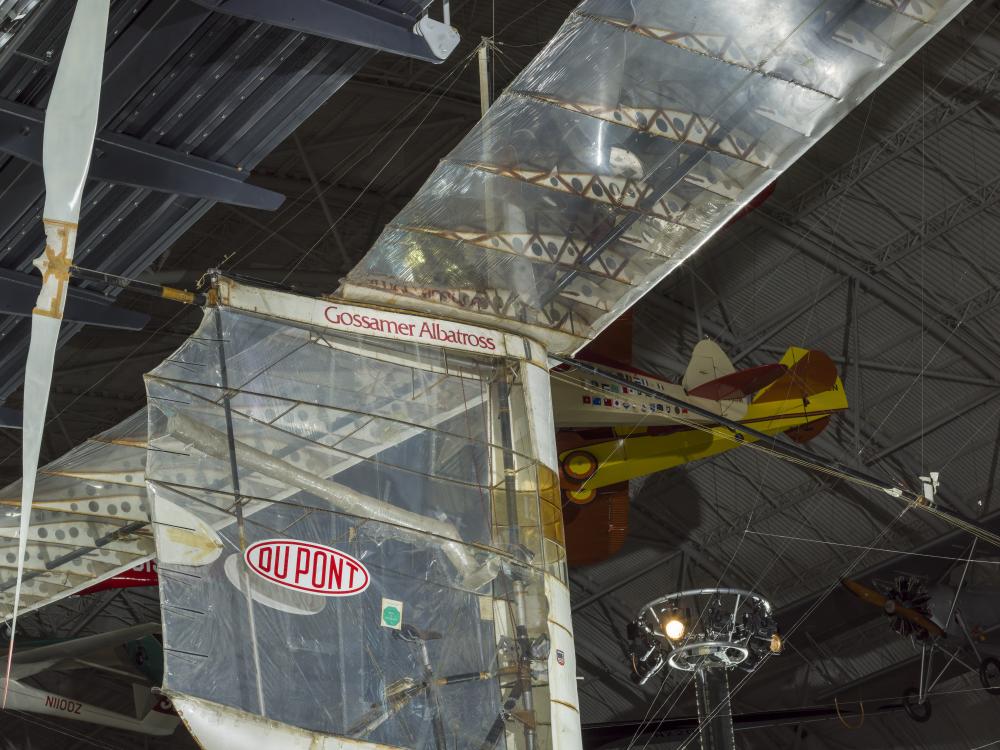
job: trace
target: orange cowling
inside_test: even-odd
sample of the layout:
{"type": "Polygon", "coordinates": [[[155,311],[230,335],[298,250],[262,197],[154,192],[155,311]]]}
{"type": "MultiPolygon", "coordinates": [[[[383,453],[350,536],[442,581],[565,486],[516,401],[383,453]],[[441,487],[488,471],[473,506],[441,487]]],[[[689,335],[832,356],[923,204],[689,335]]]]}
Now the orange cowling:
{"type": "Polygon", "coordinates": [[[622,482],[599,489],[591,502],[583,505],[564,501],[564,515],[568,565],[572,567],[595,564],[612,556],[622,547],[628,532],[628,521],[629,499],[628,482],[622,482]]]}

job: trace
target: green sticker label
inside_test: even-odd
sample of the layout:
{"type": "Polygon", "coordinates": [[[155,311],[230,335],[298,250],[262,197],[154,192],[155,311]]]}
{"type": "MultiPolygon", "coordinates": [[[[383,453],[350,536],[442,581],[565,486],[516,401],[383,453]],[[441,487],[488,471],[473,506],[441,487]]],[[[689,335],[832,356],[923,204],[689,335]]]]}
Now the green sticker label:
{"type": "Polygon", "coordinates": [[[381,626],[399,630],[400,629],[402,620],[402,602],[387,599],[383,599],[381,613],[381,626]]]}

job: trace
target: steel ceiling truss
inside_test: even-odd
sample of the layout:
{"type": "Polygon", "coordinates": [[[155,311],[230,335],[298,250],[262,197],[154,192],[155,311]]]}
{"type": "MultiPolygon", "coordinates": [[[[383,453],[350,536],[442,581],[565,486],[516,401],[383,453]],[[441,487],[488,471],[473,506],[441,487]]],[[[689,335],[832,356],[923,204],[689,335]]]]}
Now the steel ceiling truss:
{"type": "MultiPolygon", "coordinates": [[[[829,281],[825,294],[840,289],[847,280],[862,288],[870,288],[872,276],[869,271],[880,273],[908,254],[933,241],[940,241],[954,228],[978,215],[996,203],[997,196],[994,184],[987,184],[956,201],[925,222],[922,227],[903,234],[884,246],[876,257],[881,260],[881,265],[870,264],[868,268],[859,268],[842,263],[837,265],[838,277],[829,281]]],[[[944,405],[939,415],[909,434],[904,434],[885,446],[873,442],[874,450],[865,459],[868,464],[892,457],[932,432],[991,402],[1000,383],[990,378],[967,378],[943,372],[931,374],[945,380],[952,379],[966,381],[970,384],[986,386],[988,390],[978,398],[944,405]]],[[[946,339],[954,329],[995,306],[999,296],[997,290],[987,290],[967,300],[961,310],[940,310],[940,333],[946,339]]],[[[772,327],[741,349],[739,359],[744,358],[802,314],[816,298],[810,294],[808,300],[794,302],[772,317],[772,327]]],[[[771,515],[786,515],[790,504],[796,506],[820,493],[833,489],[838,494],[844,494],[845,488],[831,488],[831,484],[815,480],[813,489],[804,491],[799,487],[791,488],[788,499],[773,503],[773,507],[758,510],[754,518],[757,522],[771,515]]],[[[734,538],[742,533],[742,526],[737,522],[724,528],[719,526],[715,532],[698,541],[716,548],[725,537],[734,538]]],[[[833,254],[812,244],[809,254],[824,263],[846,249],[836,240],[833,254]]],[[[731,341],[734,334],[700,315],[699,325],[708,328],[714,336],[731,341]]],[[[898,368],[882,363],[875,363],[879,369],[913,375],[924,374],[916,368],[898,368]]],[[[821,574],[831,566],[828,559],[811,569],[802,569],[806,577],[821,574]]],[[[643,570],[639,575],[609,582],[605,589],[613,590],[642,576],[643,570]]],[[[802,250],[803,238],[797,234],[789,237],[789,242],[802,250]]],[[[986,373],[996,372],[988,359],[980,363],[986,373]]],[[[863,512],[867,498],[858,496],[855,501],[863,512]]],[[[870,518],[873,533],[884,525],[870,518]]],[[[601,600],[598,593],[584,600],[589,604],[601,600]]],[[[685,319],[692,320],[691,310],[684,309],[685,319]]],[[[884,305],[884,295],[871,295],[884,305]]],[[[969,349],[962,347],[959,352],[967,358],[969,349]]],[[[781,230],[792,232],[792,226],[780,226],[781,230]]],[[[848,364],[851,360],[849,354],[840,360],[848,364]]],[[[849,315],[845,327],[850,328],[853,322],[849,315]]],[[[784,351],[779,347],[770,347],[772,352],[784,351]]],[[[697,467],[687,469],[688,475],[697,467]]],[[[843,563],[844,555],[836,557],[843,563]]]]}
{"type": "MultiPolygon", "coordinates": [[[[372,55],[370,51],[218,16],[185,0],[148,3],[141,0],[123,0],[113,5],[99,122],[104,142],[99,144],[94,173],[125,184],[92,183],[85,196],[86,232],[77,254],[81,264],[124,276],[138,275],[211,207],[214,200],[230,200],[257,207],[276,205],[276,193],[242,183],[251,168],[352,75],[372,55]],[[251,54],[253,63],[247,66],[238,58],[251,54]],[[167,195],[149,188],[169,189],[167,195]]],[[[29,163],[37,157],[40,111],[54,68],[47,50],[58,50],[69,18],[54,3],[39,5],[35,26],[14,39],[23,55],[6,50],[0,76],[0,143],[20,158],[0,161],[0,184],[7,186],[0,197],[0,265],[11,273],[26,274],[41,242],[38,217],[44,192],[40,170],[29,163]]],[[[0,319],[0,397],[5,397],[20,386],[26,340],[17,318],[0,319]]],[[[64,343],[80,330],[80,323],[65,325],[60,340],[64,343]]]]}
{"type": "Polygon", "coordinates": [[[897,128],[824,177],[811,188],[803,192],[792,206],[782,212],[787,219],[800,220],[820,209],[834,199],[846,194],[862,181],[888,165],[911,149],[977,110],[982,103],[993,98],[1000,89],[1000,66],[993,66],[962,87],[964,102],[952,97],[945,97],[937,106],[920,109],[897,128]]]}
{"type": "MultiPolygon", "coordinates": [[[[280,27],[317,35],[338,41],[388,52],[437,64],[448,58],[458,41],[457,34],[448,34],[438,27],[448,24],[449,0],[444,0],[445,24],[426,24],[425,15],[398,11],[389,5],[360,0],[227,0],[194,0],[197,4],[215,11],[280,27]]],[[[411,7],[422,9],[424,4],[413,3],[411,7]]]]}
{"type": "MultiPolygon", "coordinates": [[[[106,131],[97,133],[95,144],[95,157],[90,174],[91,179],[134,187],[234,204],[264,210],[274,210],[280,206],[285,197],[278,193],[243,183],[250,173],[130,136],[106,131]]],[[[35,165],[41,165],[44,111],[8,100],[0,100],[0,150],[35,165]]]]}
{"type": "Polygon", "coordinates": [[[866,294],[875,297],[915,325],[925,328],[976,365],[987,376],[1000,370],[1000,346],[971,330],[965,324],[978,315],[994,307],[997,302],[996,290],[989,289],[962,305],[948,309],[938,303],[925,301],[922,306],[912,304],[913,288],[909,283],[900,280],[890,273],[871,274],[866,268],[869,264],[868,259],[858,256],[856,250],[841,239],[815,227],[808,231],[771,216],[751,215],[747,220],[769,228],[772,236],[782,239],[791,248],[804,254],[841,275],[857,281],[866,294]]]}
{"type": "MultiPolygon", "coordinates": [[[[988,287],[974,286],[963,300],[935,294],[918,305],[914,300],[916,286],[905,261],[927,247],[945,247],[958,256],[965,256],[955,230],[988,217],[1000,201],[1000,185],[992,176],[973,182],[974,175],[955,175],[924,151],[931,138],[959,127],[980,127],[979,108],[1000,90],[1000,67],[992,66],[936,103],[922,107],[892,132],[831,173],[785,207],[769,204],[747,217],[754,239],[768,235],[783,240],[789,257],[801,253],[833,272],[808,294],[797,294],[745,337],[731,328],[725,298],[712,294],[719,314],[710,320],[702,311],[661,296],[649,303],[662,308],[660,319],[672,320],[724,342],[737,360],[756,365],[764,354],[782,354],[785,348],[770,343],[818,302],[848,290],[846,314],[814,341],[843,332],[843,350],[836,358],[856,384],[865,370],[901,375],[908,383],[880,396],[891,400],[918,377],[980,388],[971,396],[938,402],[920,426],[871,441],[875,429],[861,408],[841,440],[854,441],[854,452],[868,441],[865,464],[885,463],[896,476],[915,476],[921,464],[916,446],[924,437],[993,405],[999,387],[1000,345],[974,326],[1000,303],[1000,291],[987,273],[977,275],[988,287]],[[898,313],[908,325],[882,351],[892,350],[919,336],[925,329],[954,352],[953,358],[939,357],[931,370],[862,358],[857,321],[886,306],[898,313]],[[912,169],[923,164],[939,171],[959,195],[926,219],[909,218],[864,181],[886,168],[912,169]],[[899,234],[876,248],[862,250],[850,239],[837,232],[821,209],[849,194],[873,207],[899,226],[899,234]],[[982,373],[964,373],[959,365],[969,362],[982,373]]],[[[809,512],[804,503],[828,492],[843,498],[866,520],[867,534],[877,535],[900,509],[887,508],[873,516],[871,498],[856,489],[807,475],[801,481],[753,510],[754,523],[782,516],[809,529],[809,512]]],[[[672,538],[673,519],[667,503],[653,507],[633,502],[635,522],[657,527],[672,550],[694,547],[705,570],[718,576],[726,566],[726,544],[740,537],[751,515],[749,511],[698,535],[697,540],[672,538]]],[[[945,557],[961,535],[913,512],[881,544],[945,557]]],[[[625,586],[657,578],[671,556],[658,556],[638,567],[601,581],[598,587],[582,586],[576,614],[597,623],[602,615],[595,609],[605,592],[621,592],[625,586]]],[[[823,554],[814,566],[802,566],[799,572],[807,580],[839,570],[858,555],[856,549],[823,554]]],[[[674,486],[705,471],[697,463],[665,479],[654,478],[656,496],[669,496],[674,486]]],[[[817,599],[814,588],[785,605],[782,618],[795,623],[817,599]]],[[[900,560],[882,553],[875,564],[854,575],[869,577],[874,571],[898,569],[900,560]]],[[[830,451],[850,461],[853,452],[830,434],[822,437],[822,452],[830,451]]],[[[827,601],[809,622],[840,623],[836,602],[827,601]]],[[[1000,511],[979,519],[987,527],[998,528],[1000,511]]],[[[655,358],[657,366],[678,369],[669,355],[655,358]]],[[[746,226],[732,229],[747,245],[746,226]]],[[[997,122],[984,119],[992,136],[997,134],[997,122]]],[[[935,564],[931,558],[917,558],[926,567],[935,564]]],[[[755,486],[751,477],[743,476],[743,486],[755,486]]],[[[780,274],[782,262],[774,262],[772,273],[780,274]]],[[[736,246],[736,242],[716,250],[716,255],[736,246]]],[[[975,268],[974,256],[965,260],[975,268]]]]}

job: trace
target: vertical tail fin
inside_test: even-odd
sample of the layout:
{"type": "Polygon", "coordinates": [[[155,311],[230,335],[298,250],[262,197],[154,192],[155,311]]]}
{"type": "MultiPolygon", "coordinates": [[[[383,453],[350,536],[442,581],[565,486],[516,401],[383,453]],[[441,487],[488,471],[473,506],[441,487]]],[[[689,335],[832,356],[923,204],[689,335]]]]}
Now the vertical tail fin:
{"type": "Polygon", "coordinates": [[[808,350],[797,347],[789,347],[780,363],[788,368],[787,373],[754,396],[753,403],[768,403],[800,398],[804,399],[837,388],[838,376],[836,365],[826,354],[818,350],[808,350]]]}
{"type": "Polygon", "coordinates": [[[709,339],[703,339],[697,343],[692,352],[691,359],[683,378],[682,386],[688,393],[703,384],[735,372],[734,366],[718,344],[709,339]]]}

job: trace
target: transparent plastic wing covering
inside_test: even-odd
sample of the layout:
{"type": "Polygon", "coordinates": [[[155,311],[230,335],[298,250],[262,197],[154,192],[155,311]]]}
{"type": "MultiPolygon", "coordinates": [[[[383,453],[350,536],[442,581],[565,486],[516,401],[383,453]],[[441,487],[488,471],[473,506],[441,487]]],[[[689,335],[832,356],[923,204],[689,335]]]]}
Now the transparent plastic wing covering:
{"type": "Polygon", "coordinates": [[[547,46],[506,90],[472,132],[447,156],[348,277],[342,293],[348,298],[458,316],[528,332],[558,354],[580,348],[687,258],[967,4],[965,0],[588,0],[578,7],[547,46]]]}
{"type": "Polygon", "coordinates": [[[507,748],[580,748],[575,672],[547,375],[541,348],[517,337],[442,321],[240,287],[223,281],[219,294],[224,306],[207,309],[201,328],[167,361],[147,376],[150,446],[148,476],[158,554],[166,661],[165,689],[203,747],[232,747],[234,732],[258,738],[277,732],[288,747],[304,747],[507,748]],[[367,588],[340,596],[313,593],[349,570],[325,568],[303,546],[350,566],[352,588],[367,578],[367,588]],[[265,564],[260,544],[277,550],[265,564]]]}
{"type": "MultiPolygon", "coordinates": [[[[42,607],[152,559],[154,544],[149,518],[144,473],[146,457],[146,413],[145,408],[109,430],[94,437],[38,470],[28,537],[21,600],[21,612],[42,607]]],[[[21,483],[16,481],[0,492],[0,621],[12,615],[19,531],[21,483]]]]}

